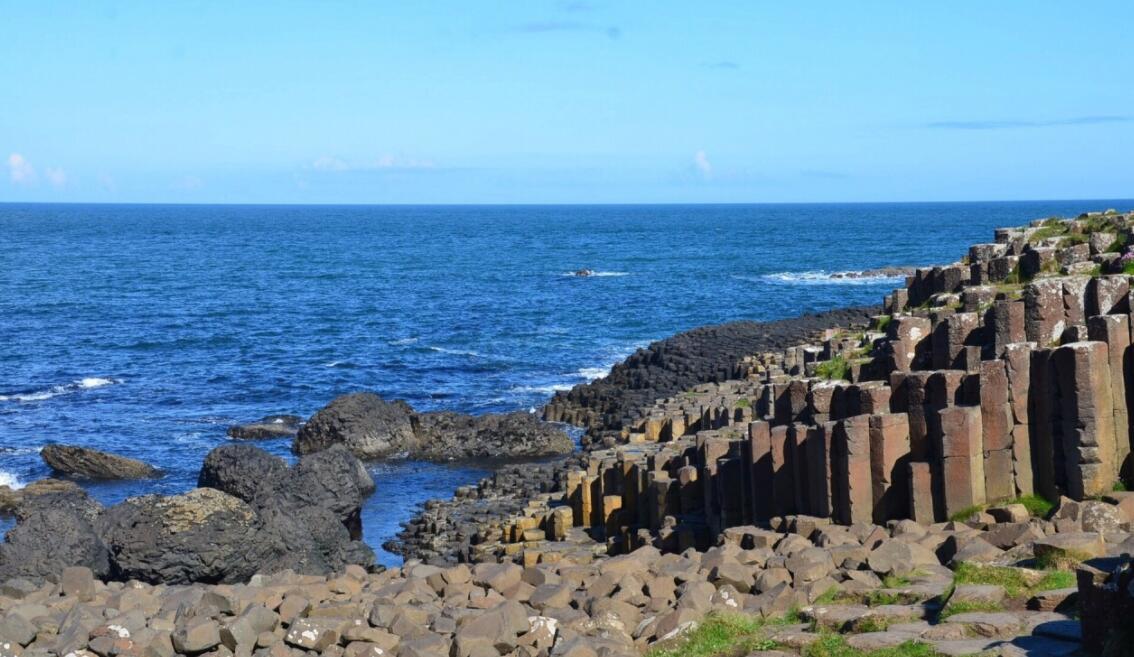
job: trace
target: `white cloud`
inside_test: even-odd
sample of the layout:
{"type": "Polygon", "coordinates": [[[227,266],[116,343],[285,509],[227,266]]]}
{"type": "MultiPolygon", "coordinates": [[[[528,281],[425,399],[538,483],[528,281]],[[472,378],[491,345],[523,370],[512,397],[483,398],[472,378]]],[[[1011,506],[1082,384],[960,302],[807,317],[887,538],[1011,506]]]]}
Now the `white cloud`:
{"type": "Polygon", "coordinates": [[[322,171],[345,171],[350,169],[346,162],[330,156],[321,156],[314,161],[311,165],[312,168],[322,171]]]}
{"type": "Polygon", "coordinates": [[[337,172],[356,171],[391,170],[430,169],[437,167],[432,160],[422,160],[398,156],[390,154],[383,154],[372,160],[356,162],[348,162],[333,156],[321,156],[311,163],[310,168],[320,171],[337,172]]]}
{"type": "Polygon", "coordinates": [[[705,151],[703,150],[699,150],[694,154],[693,163],[695,167],[706,179],[712,176],[713,171],[713,167],[705,151]]]}
{"type": "Polygon", "coordinates": [[[24,156],[18,153],[11,153],[7,159],[7,163],[10,179],[13,184],[20,185],[30,185],[35,183],[37,179],[37,174],[35,169],[32,164],[25,159],[24,156]]]}
{"type": "Polygon", "coordinates": [[[67,185],[68,177],[66,171],[61,167],[49,167],[51,166],[45,168],[44,173],[48,181],[54,188],[59,189],[67,185]]]}

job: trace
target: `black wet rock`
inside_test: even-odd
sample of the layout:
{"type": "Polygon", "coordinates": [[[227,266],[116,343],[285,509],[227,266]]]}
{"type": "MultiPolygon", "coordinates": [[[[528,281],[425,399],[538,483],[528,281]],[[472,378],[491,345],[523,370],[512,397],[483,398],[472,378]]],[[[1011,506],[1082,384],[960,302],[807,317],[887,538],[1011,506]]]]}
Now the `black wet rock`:
{"type": "Polygon", "coordinates": [[[403,401],[387,401],[372,393],[354,393],[337,398],[314,415],[299,432],[294,443],[294,451],[299,454],[311,454],[335,445],[343,445],[358,458],[373,459],[395,456],[436,461],[476,459],[518,459],[566,453],[573,449],[574,443],[560,428],[540,421],[539,417],[523,413],[493,414],[474,416],[450,412],[417,413],[403,401]]]}
{"type": "Polygon", "coordinates": [[[35,509],[17,522],[16,526],[7,533],[5,542],[0,545],[0,582],[17,577],[40,579],[56,576],[67,566],[86,566],[99,577],[105,577],[110,569],[108,549],[95,527],[99,520],[88,517],[87,510],[63,505],[58,507],[45,506],[35,509]]]}
{"type": "Polygon", "coordinates": [[[297,434],[302,424],[302,418],[295,415],[269,415],[255,422],[230,426],[227,430],[227,435],[232,438],[240,440],[254,440],[292,437],[297,434]]]}

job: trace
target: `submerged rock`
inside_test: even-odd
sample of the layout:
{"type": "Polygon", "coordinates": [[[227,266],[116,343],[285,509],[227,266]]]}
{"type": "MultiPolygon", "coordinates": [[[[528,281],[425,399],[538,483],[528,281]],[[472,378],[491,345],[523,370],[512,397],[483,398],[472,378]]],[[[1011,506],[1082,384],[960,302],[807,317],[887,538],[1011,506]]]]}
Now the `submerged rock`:
{"type": "Polygon", "coordinates": [[[89,448],[57,444],[51,444],[44,447],[40,453],[44,462],[56,472],[73,477],[110,480],[117,479],[140,479],[160,477],[161,473],[157,468],[138,460],[89,448]]]}
{"type": "Polygon", "coordinates": [[[369,459],[399,456],[437,461],[472,459],[517,459],[567,453],[575,447],[570,438],[559,428],[541,421],[536,416],[522,412],[474,416],[450,412],[417,413],[403,401],[389,402],[372,393],[354,393],[337,398],[314,415],[298,433],[293,448],[297,454],[310,454],[334,445],[342,445],[359,458],[369,459]]]}
{"type": "Polygon", "coordinates": [[[251,423],[230,426],[227,430],[227,435],[232,438],[243,440],[251,440],[281,438],[294,436],[299,430],[302,423],[302,418],[295,415],[271,415],[251,423]]]}

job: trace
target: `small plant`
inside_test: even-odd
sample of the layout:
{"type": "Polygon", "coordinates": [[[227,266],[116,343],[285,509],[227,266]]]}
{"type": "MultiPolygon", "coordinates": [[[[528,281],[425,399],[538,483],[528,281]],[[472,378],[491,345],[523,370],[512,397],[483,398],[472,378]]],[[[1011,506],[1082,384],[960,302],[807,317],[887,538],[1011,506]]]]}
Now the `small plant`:
{"type": "Polygon", "coordinates": [[[1062,571],[1067,571],[1076,568],[1085,561],[1089,560],[1091,555],[1072,550],[1068,550],[1061,552],[1051,552],[1035,558],[1035,567],[1041,570],[1062,571]]]}
{"type": "Polygon", "coordinates": [[[1073,572],[1062,570],[1054,570],[1045,572],[1040,575],[1023,569],[1003,566],[979,566],[962,562],[954,571],[954,580],[955,584],[988,584],[1001,586],[1010,598],[1033,595],[1038,592],[1075,586],[1075,576],[1073,572]]]}
{"type": "Polygon", "coordinates": [[[816,368],[815,372],[818,377],[829,380],[849,380],[850,370],[850,364],[842,355],[838,355],[830,360],[819,363],[816,368]]]}
{"type": "Polygon", "coordinates": [[[950,521],[960,522],[964,522],[973,516],[985,511],[985,505],[974,505],[969,507],[964,508],[948,517],[950,521]]]}
{"type": "Polygon", "coordinates": [[[751,404],[750,400],[746,398],[742,398],[735,402],[735,408],[750,408],[751,404]]]}
{"type": "Polygon", "coordinates": [[[840,592],[837,588],[833,587],[828,589],[817,598],[815,599],[814,604],[819,605],[827,605],[836,601],[839,597],[840,592]]]}
{"type": "Polygon", "coordinates": [[[819,639],[804,649],[802,653],[803,657],[937,657],[941,655],[929,644],[913,641],[909,641],[893,647],[867,651],[858,649],[848,645],[844,636],[832,633],[824,633],[819,639]]]}
{"type": "Polygon", "coordinates": [[[1130,251],[1128,250],[1117,260],[1124,274],[1134,274],[1134,251],[1130,251]]]}
{"type": "Polygon", "coordinates": [[[1124,492],[1128,491],[1127,485],[1121,480],[1117,480],[1112,487],[1112,492],[1124,492]]]}
{"type": "Polygon", "coordinates": [[[891,315],[883,315],[878,317],[877,322],[877,330],[880,332],[885,332],[888,327],[892,322],[893,318],[891,315]]]}

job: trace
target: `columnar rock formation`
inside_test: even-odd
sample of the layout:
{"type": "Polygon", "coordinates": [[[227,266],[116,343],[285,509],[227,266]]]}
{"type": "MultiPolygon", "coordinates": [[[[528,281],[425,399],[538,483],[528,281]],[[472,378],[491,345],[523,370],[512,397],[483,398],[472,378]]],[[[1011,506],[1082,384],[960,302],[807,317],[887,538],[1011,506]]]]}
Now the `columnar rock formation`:
{"type": "Polygon", "coordinates": [[[904,287],[886,296],[883,312],[866,331],[827,329],[819,342],[746,357],[738,368],[746,377],[707,384],[658,401],[644,413],[625,416],[616,438],[607,434],[605,447],[587,452],[582,466],[566,473],[564,497],[544,496],[503,537],[484,535],[473,550],[481,555],[523,540],[523,529],[538,529],[553,540],[580,526],[622,552],[647,543],[673,550],[712,545],[724,529],[792,515],[819,516],[845,524],[910,519],[926,524],[963,516],[988,505],[1030,495],[1081,500],[1107,493],[1130,469],[1129,392],[1134,385],[1131,351],[1130,282],[1120,254],[1134,227],[1134,215],[1096,213],[1073,220],[1043,220],[1025,228],[996,230],[996,243],[973,245],[963,262],[916,271],[904,287]]]}

